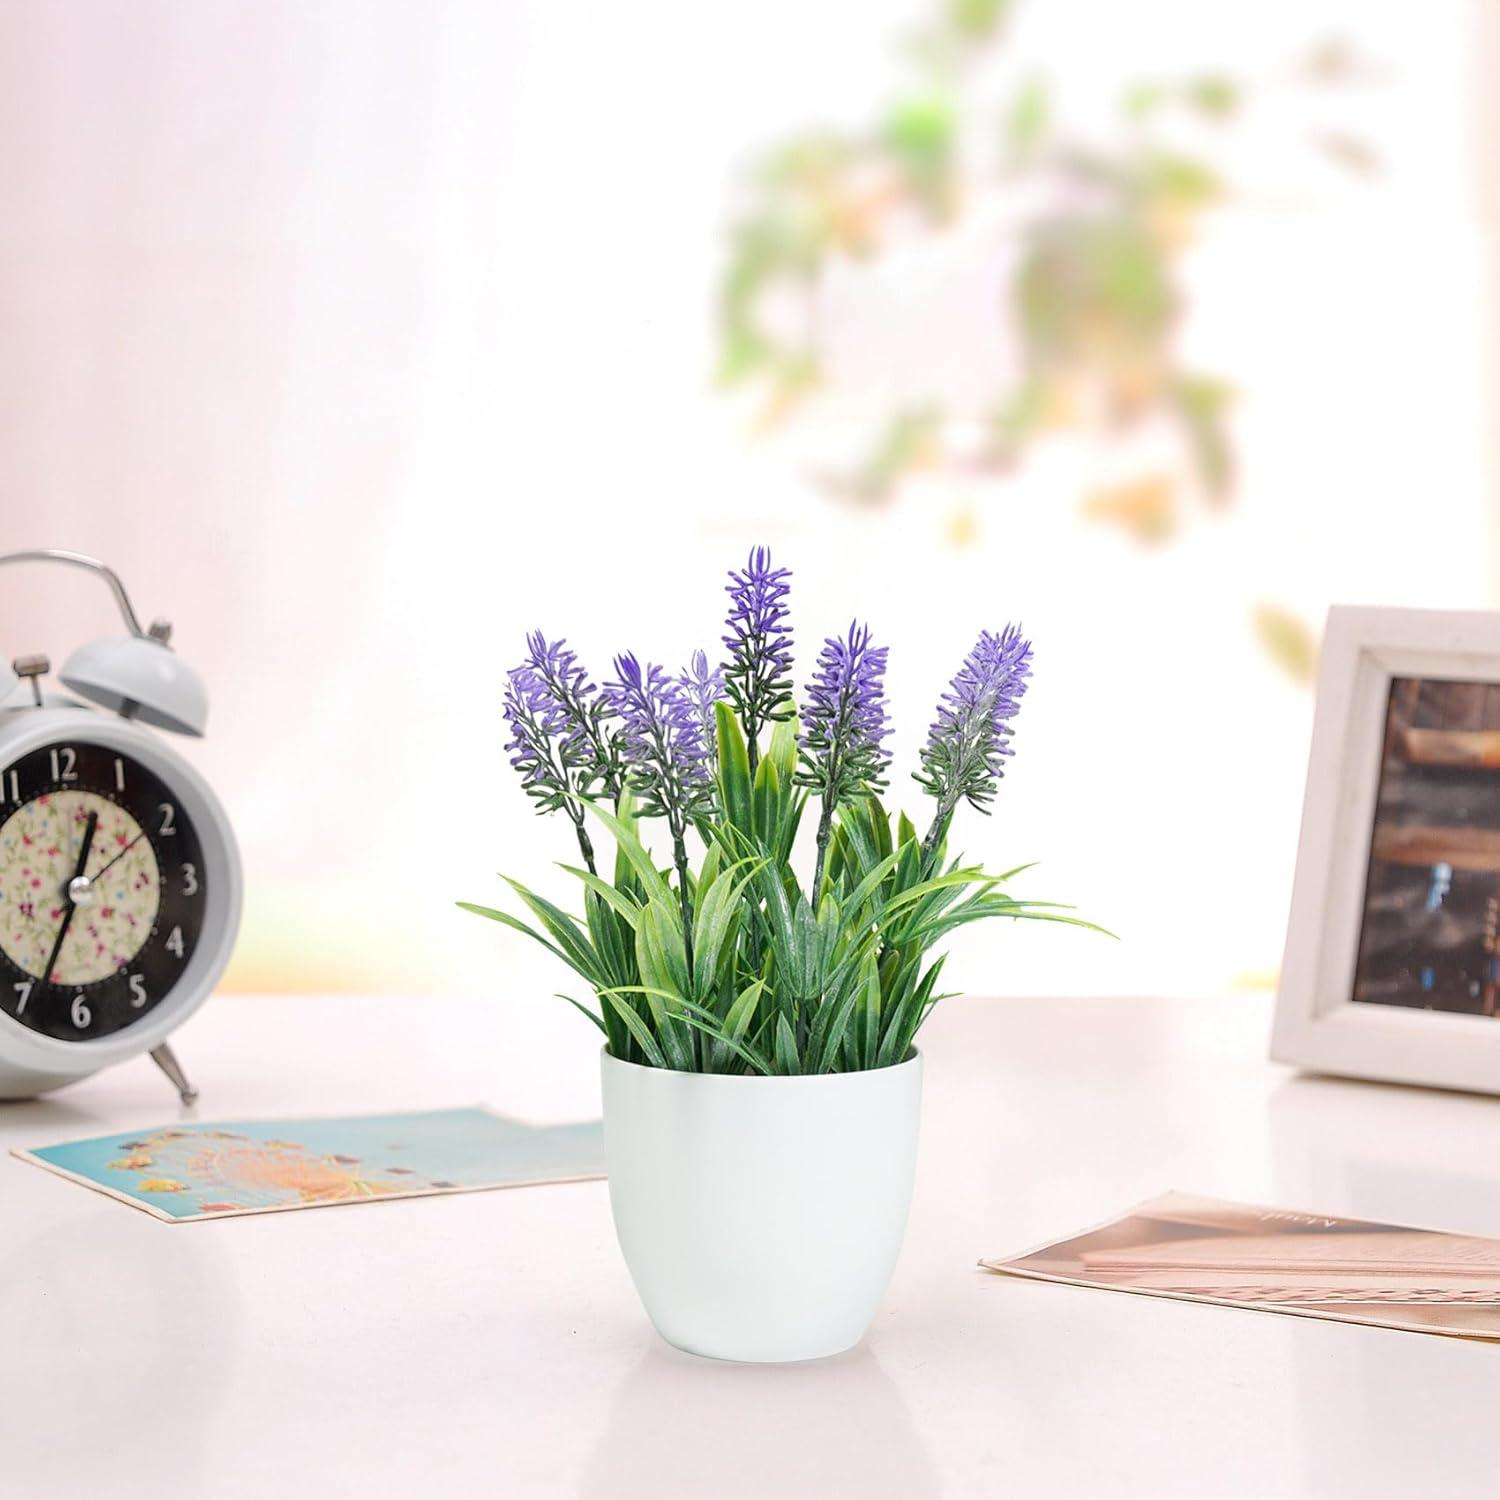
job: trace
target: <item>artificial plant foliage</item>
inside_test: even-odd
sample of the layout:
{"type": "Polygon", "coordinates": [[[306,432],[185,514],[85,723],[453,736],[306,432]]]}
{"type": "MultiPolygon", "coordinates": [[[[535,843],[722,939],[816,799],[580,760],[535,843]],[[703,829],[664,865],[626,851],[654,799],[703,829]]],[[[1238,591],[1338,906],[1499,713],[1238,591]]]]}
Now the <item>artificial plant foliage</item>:
{"type": "Polygon", "coordinates": [[[562,812],[572,823],[583,864],[561,866],[578,884],[582,914],[571,913],[518,881],[506,881],[532,919],[464,901],[464,908],[524,933],[551,951],[586,984],[595,1002],[563,995],[601,1030],[612,1055],[637,1064],[684,1071],[781,1075],[863,1070],[900,1063],[938,1001],[945,937],[969,923],[999,917],[1088,925],[1057,904],[1013,897],[1006,888],[1019,869],[996,875],[947,854],[949,832],[960,804],[989,812],[1031,667],[1031,647],[1017,626],[982,634],[943,695],[915,778],[936,804],[925,832],[879,800],[890,763],[884,681],[887,651],[860,622],[824,643],[798,712],[793,696],[788,572],[757,547],[743,570],[731,572],[726,662],[714,667],[700,650],[679,675],[625,653],[615,657],[613,680],[598,690],[564,642],[532,634],[526,659],[511,671],[505,700],[512,764],[541,813],[562,812]],[[811,800],[812,881],[805,888],[798,873],[799,835],[811,800]],[[665,831],[671,862],[664,868],[641,832],[654,825],[665,831]],[[613,871],[601,874],[590,829],[614,843],[613,871]]]}

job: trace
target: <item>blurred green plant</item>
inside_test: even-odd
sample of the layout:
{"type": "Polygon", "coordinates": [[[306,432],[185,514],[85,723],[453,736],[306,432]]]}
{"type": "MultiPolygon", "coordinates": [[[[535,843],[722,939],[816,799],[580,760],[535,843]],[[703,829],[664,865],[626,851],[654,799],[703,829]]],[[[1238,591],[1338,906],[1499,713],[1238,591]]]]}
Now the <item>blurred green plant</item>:
{"type": "MultiPolygon", "coordinates": [[[[865,130],[805,132],[772,149],[752,170],[741,209],[731,226],[718,304],[719,376],[724,384],[756,391],[760,428],[783,422],[820,388],[826,375],[818,303],[829,270],[839,261],[871,263],[911,235],[945,230],[987,204],[1007,205],[1018,228],[1004,311],[1019,356],[1017,377],[1006,389],[976,393],[974,408],[957,415],[932,401],[878,415],[863,458],[827,480],[831,488],[861,503],[884,503],[918,471],[1012,472],[1044,433],[1067,429],[1117,435],[1149,418],[1165,418],[1182,438],[1183,472],[1154,472],[1083,496],[1084,513],[1146,542],[1163,542],[1182,526],[1189,494],[1222,506],[1234,488],[1236,458],[1230,427],[1235,388],[1228,376],[1191,367],[1178,348],[1184,313],[1182,258],[1204,218],[1230,194],[1212,151],[1245,105],[1245,85],[1221,72],[1131,85],[1117,101],[1114,139],[1078,140],[1062,121],[1053,84],[1039,75],[1013,79],[995,94],[984,81],[1004,46],[1018,0],[941,0],[937,14],[912,41],[913,86],[865,130]]],[[[1354,75],[1355,58],[1339,43],[1323,43],[1293,75],[1297,88],[1343,82],[1354,75]]],[[[1352,170],[1372,170],[1373,154],[1352,137],[1309,134],[1312,146],[1352,170]]]]}

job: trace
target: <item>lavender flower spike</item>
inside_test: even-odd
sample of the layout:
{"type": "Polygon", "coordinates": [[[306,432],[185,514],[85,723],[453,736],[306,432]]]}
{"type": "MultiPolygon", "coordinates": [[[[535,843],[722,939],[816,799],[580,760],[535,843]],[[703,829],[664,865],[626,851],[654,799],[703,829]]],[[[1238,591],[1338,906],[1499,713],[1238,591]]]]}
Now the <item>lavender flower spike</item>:
{"type": "Polygon", "coordinates": [[[725,692],[744,721],[752,775],[758,758],[758,734],[763,725],[789,718],[792,712],[792,630],[787,622],[790,569],[772,567],[770,549],[759,547],[752,549],[743,572],[730,570],[728,589],[732,602],[723,639],[730,655],[725,667],[725,692]]]}
{"type": "Polygon", "coordinates": [[[642,798],[645,815],[666,817],[676,836],[694,815],[707,810],[712,794],[709,745],[704,735],[702,717],[686,687],[655,664],[643,669],[634,654],[624,653],[615,658],[616,679],[606,689],[609,705],[623,722],[620,747],[630,785],[642,798]]]}
{"type": "Polygon", "coordinates": [[[1032,644],[1021,635],[1019,626],[1009,625],[1000,634],[984,631],[942,697],[926,743],[920,754],[922,769],[914,777],[937,801],[938,807],[923,845],[924,856],[929,857],[946,832],[959,801],[966,800],[978,811],[987,812],[1003,772],[1003,760],[1011,754],[1012,725],[1031,672],[1032,644]]]}
{"type": "Polygon", "coordinates": [[[890,757],[883,743],[890,731],[883,691],[888,648],[871,646],[870,630],[853,622],[845,638],[828,638],[820,654],[817,670],[805,693],[797,781],[817,792],[822,802],[812,900],[816,907],[834,810],[842,803],[883,788],[890,757]]]}
{"type": "Polygon", "coordinates": [[[725,674],[723,668],[709,668],[706,651],[695,652],[689,667],[678,677],[678,682],[688,697],[699,722],[705,749],[711,763],[717,734],[715,704],[725,696],[725,674]]]}
{"type": "Polygon", "coordinates": [[[577,790],[585,795],[597,785],[616,803],[623,783],[616,732],[609,727],[610,707],[564,640],[549,642],[540,630],[527,635],[528,657],[525,665],[550,697],[560,715],[559,726],[569,770],[576,773],[577,790]]]}
{"type": "Polygon", "coordinates": [[[549,643],[540,631],[527,635],[528,659],[509,673],[503,708],[512,736],[506,746],[526,792],[537,802],[540,813],[564,810],[572,820],[580,850],[590,872],[595,869],[593,847],[584,826],[583,796],[600,780],[617,800],[621,776],[613,736],[606,724],[608,710],[573,653],[562,640],[549,643]]]}
{"type": "Polygon", "coordinates": [[[797,779],[836,804],[885,785],[884,774],[891,760],[883,744],[890,731],[884,696],[884,677],[889,650],[871,645],[870,630],[854,622],[845,638],[828,638],[819,656],[817,671],[806,687],[799,755],[803,765],[797,779]]]}
{"type": "Polygon", "coordinates": [[[621,748],[630,784],[643,800],[643,813],[666,818],[672,839],[688,971],[693,970],[692,913],[685,839],[687,825],[694,816],[710,811],[713,786],[701,716],[683,682],[669,678],[660,666],[649,665],[643,670],[635,655],[625,652],[614,659],[616,678],[606,689],[611,706],[623,720],[621,748]]]}
{"type": "Polygon", "coordinates": [[[512,734],[505,747],[512,767],[521,774],[524,791],[538,802],[538,813],[554,811],[567,805],[571,794],[570,764],[566,749],[568,726],[567,718],[536,671],[529,664],[510,670],[503,702],[503,712],[512,734]]]}

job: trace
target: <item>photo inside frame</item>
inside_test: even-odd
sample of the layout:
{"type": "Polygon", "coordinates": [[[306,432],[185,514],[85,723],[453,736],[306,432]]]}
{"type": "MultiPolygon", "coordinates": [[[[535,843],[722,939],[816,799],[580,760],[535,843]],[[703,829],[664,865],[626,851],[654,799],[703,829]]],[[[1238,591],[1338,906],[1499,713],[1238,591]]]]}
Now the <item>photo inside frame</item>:
{"type": "Polygon", "coordinates": [[[1394,677],[1390,683],[1352,999],[1359,1003],[1391,1005],[1486,1017],[1500,1015],[1500,684],[1427,677],[1394,677]]]}

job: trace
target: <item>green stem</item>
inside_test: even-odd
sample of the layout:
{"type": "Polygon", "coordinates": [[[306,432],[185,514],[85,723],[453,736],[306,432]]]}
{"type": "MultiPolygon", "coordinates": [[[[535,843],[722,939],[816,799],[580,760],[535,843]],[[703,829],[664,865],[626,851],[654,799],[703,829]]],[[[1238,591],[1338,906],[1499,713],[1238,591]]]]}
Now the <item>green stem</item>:
{"type": "Polygon", "coordinates": [[[816,859],[812,890],[812,904],[814,912],[817,911],[825,865],[827,849],[831,838],[831,826],[833,805],[825,796],[816,839],[816,859]]]}
{"type": "MultiPolygon", "coordinates": [[[[683,925],[683,934],[688,990],[693,991],[692,979],[694,955],[692,929],[692,906],[689,894],[687,854],[685,844],[685,830],[674,819],[669,821],[673,842],[674,860],[678,881],[679,899],[683,925]]],[[[702,1067],[703,1037],[695,1028],[690,1035],[689,1044],[698,1066],[702,1067]]]]}
{"type": "Polygon", "coordinates": [[[956,797],[949,796],[940,801],[921,847],[920,877],[926,879],[933,873],[931,868],[938,846],[946,837],[956,805],[956,797]]]}
{"type": "Polygon", "coordinates": [[[590,873],[597,875],[595,860],[595,852],[590,838],[584,826],[584,816],[581,806],[575,815],[570,806],[570,814],[573,818],[578,843],[587,868],[590,873]]]}
{"type": "Polygon", "coordinates": [[[674,851],[674,862],[678,878],[680,908],[683,922],[683,931],[686,962],[690,980],[693,966],[692,908],[689,892],[687,857],[683,830],[673,824],[672,831],[674,851]]]}
{"type": "Polygon", "coordinates": [[[841,757],[839,751],[839,739],[835,736],[828,763],[821,797],[822,809],[816,839],[817,851],[811,901],[814,913],[818,908],[827,850],[831,835],[833,814],[838,804],[837,794],[842,776],[841,757]]]}

